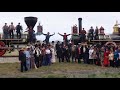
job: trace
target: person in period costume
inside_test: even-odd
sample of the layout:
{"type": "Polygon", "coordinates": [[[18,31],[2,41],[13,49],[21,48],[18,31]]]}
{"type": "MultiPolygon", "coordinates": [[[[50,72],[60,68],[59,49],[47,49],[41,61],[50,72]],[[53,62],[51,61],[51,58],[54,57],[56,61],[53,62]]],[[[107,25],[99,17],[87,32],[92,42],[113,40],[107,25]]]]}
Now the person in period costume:
{"type": "Polygon", "coordinates": [[[69,46],[65,46],[65,51],[64,55],[67,62],[70,62],[70,51],[68,47],[69,46]]]}
{"type": "Polygon", "coordinates": [[[58,34],[63,37],[63,41],[66,45],[68,41],[68,38],[67,37],[72,34],[68,34],[64,33],[64,35],[59,33],[58,34]]]}
{"type": "Polygon", "coordinates": [[[55,63],[56,62],[55,55],[55,51],[54,46],[51,46],[52,55],[51,62],[51,63],[55,63]]]}
{"type": "Polygon", "coordinates": [[[96,48],[97,50],[96,54],[97,56],[96,60],[97,58],[96,62],[96,65],[101,66],[100,53],[100,48],[99,47],[96,48]]]}
{"type": "Polygon", "coordinates": [[[21,64],[21,72],[25,71],[24,70],[24,67],[26,72],[28,70],[26,64],[26,55],[24,53],[24,49],[22,48],[19,52],[19,60],[21,64]]]}
{"type": "Polygon", "coordinates": [[[108,67],[109,65],[109,51],[107,47],[106,50],[104,53],[104,58],[103,63],[105,67],[108,67]]]}
{"type": "Polygon", "coordinates": [[[119,59],[118,57],[119,63],[119,67],[120,65],[120,45],[118,48],[119,59]]]}
{"type": "Polygon", "coordinates": [[[109,58],[110,66],[113,67],[114,67],[114,54],[113,50],[110,50],[109,58]]]}
{"type": "Polygon", "coordinates": [[[83,53],[83,60],[85,64],[89,64],[89,50],[87,46],[88,45],[83,45],[82,47],[83,51],[82,49],[83,53]]]}
{"type": "Polygon", "coordinates": [[[76,53],[78,61],[78,63],[82,63],[81,62],[83,51],[81,44],[80,43],[76,49],[76,53]]]}
{"type": "Polygon", "coordinates": [[[115,67],[117,67],[118,69],[119,63],[119,55],[117,49],[114,51],[114,63],[115,67]]]}
{"type": "Polygon", "coordinates": [[[49,40],[51,36],[55,35],[55,33],[51,35],[50,35],[49,31],[47,34],[41,33],[46,36],[45,40],[46,44],[49,44],[49,40]]]}
{"type": "Polygon", "coordinates": [[[37,45],[36,44],[34,51],[33,52],[35,59],[35,63],[37,67],[38,69],[40,65],[40,62],[39,64],[41,52],[37,45]]]}
{"type": "Polygon", "coordinates": [[[46,48],[44,44],[43,43],[41,50],[41,66],[44,65],[42,66],[47,65],[46,62],[46,48]]]}
{"type": "Polygon", "coordinates": [[[50,66],[51,64],[51,51],[47,45],[45,52],[46,52],[46,59],[47,63],[46,64],[50,66]]]}
{"type": "Polygon", "coordinates": [[[60,46],[60,43],[59,40],[55,46],[57,58],[58,58],[58,52],[59,54],[58,50],[60,46]]]}
{"type": "Polygon", "coordinates": [[[32,43],[30,46],[30,56],[31,56],[30,60],[31,68],[33,68],[38,69],[35,63],[35,58],[33,52],[35,48],[35,47],[32,43]]]}
{"type": "Polygon", "coordinates": [[[27,29],[28,30],[24,32],[28,32],[28,41],[31,43],[35,43],[36,39],[35,35],[35,31],[34,31],[32,26],[31,26],[27,29]]]}
{"type": "Polygon", "coordinates": [[[15,28],[13,24],[13,23],[12,21],[10,26],[9,24],[9,34],[10,38],[14,39],[12,38],[14,38],[14,34],[15,28]]]}
{"type": "Polygon", "coordinates": [[[28,46],[24,49],[26,49],[24,52],[26,56],[26,65],[29,71],[31,69],[30,58],[31,58],[30,51],[30,47],[28,46]]]}
{"type": "Polygon", "coordinates": [[[9,28],[6,22],[5,24],[2,29],[3,29],[3,31],[4,39],[8,39],[9,33],[9,28]]]}
{"type": "Polygon", "coordinates": [[[95,30],[95,35],[94,39],[97,40],[99,39],[98,32],[99,34],[99,30],[97,26],[95,30]]]}
{"type": "Polygon", "coordinates": [[[63,59],[63,50],[62,45],[59,45],[58,50],[57,48],[57,53],[59,61],[59,64],[63,59]]]}
{"type": "Polygon", "coordinates": [[[71,52],[72,62],[74,62],[75,61],[76,63],[76,45],[73,44],[71,48],[71,52]]]}
{"type": "Polygon", "coordinates": [[[97,53],[97,47],[94,47],[94,50],[92,56],[93,54],[93,62],[96,66],[98,64],[96,63],[98,58],[97,53]]]}
{"type": "Polygon", "coordinates": [[[93,40],[94,38],[94,30],[92,26],[91,27],[89,31],[89,36],[90,40],[93,40]]]}
{"type": "Polygon", "coordinates": [[[104,56],[105,48],[103,46],[100,50],[100,60],[102,68],[104,65],[103,66],[104,56]]]}
{"type": "Polygon", "coordinates": [[[91,46],[89,52],[89,58],[90,64],[94,64],[93,63],[94,56],[93,58],[94,47],[92,46],[91,46]]]}
{"type": "Polygon", "coordinates": [[[85,31],[84,27],[80,34],[81,35],[80,39],[81,37],[81,42],[85,42],[86,40],[86,29],[85,31]]]}
{"type": "Polygon", "coordinates": [[[17,38],[19,38],[20,40],[21,36],[21,30],[23,30],[21,25],[20,24],[19,22],[18,25],[16,27],[17,38]]]}

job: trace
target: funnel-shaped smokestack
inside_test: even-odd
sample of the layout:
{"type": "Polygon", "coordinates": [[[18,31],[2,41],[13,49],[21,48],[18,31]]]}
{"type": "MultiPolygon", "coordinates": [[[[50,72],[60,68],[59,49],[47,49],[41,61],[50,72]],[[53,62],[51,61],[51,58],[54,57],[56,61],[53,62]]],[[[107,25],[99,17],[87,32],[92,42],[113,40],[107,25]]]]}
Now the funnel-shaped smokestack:
{"type": "Polygon", "coordinates": [[[30,27],[34,28],[34,27],[37,22],[37,17],[25,17],[24,20],[26,24],[28,27],[29,29],[30,27]]]}
{"type": "Polygon", "coordinates": [[[79,30],[79,34],[81,32],[82,28],[82,18],[78,18],[79,30]]]}

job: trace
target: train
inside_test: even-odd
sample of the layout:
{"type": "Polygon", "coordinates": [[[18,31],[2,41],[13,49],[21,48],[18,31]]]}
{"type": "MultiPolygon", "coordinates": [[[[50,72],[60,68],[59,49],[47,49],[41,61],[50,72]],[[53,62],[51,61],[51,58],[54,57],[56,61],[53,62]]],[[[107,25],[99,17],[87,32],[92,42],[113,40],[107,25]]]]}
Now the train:
{"type": "MultiPolygon", "coordinates": [[[[86,39],[84,43],[88,44],[104,45],[114,45],[116,48],[119,44],[120,46],[120,28],[118,23],[116,20],[116,23],[113,28],[113,33],[109,35],[105,35],[104,30],[104,29],[102,26],[99,30],[98,37],[97,41],[96,39],[92,39],[91,41],[90,37],[88,37],[90,33],[88,31],[86,34],[86,39]]],[[[21,44],[25,45],[31,42],[29,40],[30,37],[28,32],[25,33],[23,33],[21,39],[13,38],[15,39],[3,39],[1,36],[0,41],[0,56],[3,56],[6,52],[9,49],[13,49],[14,47],[12,46],[17,45],[17,49],[19,49],[19,45],[21,44]]],[[[82,43],[84,42],[81,42],[81,36],[80,38],[81,33],[80,33],[82,29],[82,18],[78,18],[78,28],[77,25],[75,25],[71,27],[72,35],[70,40],[72,40],[70,41],[76,45],[80,44],[78,43],[82,43]]],[[[28,17],[24,17],[24,20],[29,30],[30,28],[31,26],[34,30],[34,27],[36,24],[38,20],[38,19],[39,18],[30,16],[28,17]]],[[[38,35],[41,35],[43,30],[43,27],[39,24],[38,28],[37,26],[38,30],[37,34],[35,34],[33,31],[33,34],[38,35]]],[[[36,41],[36,37],[33,42],[34,44],[36,41]]]]}
{"type": "MultiPolygon", "coordinates": [[[[112,45],[116,47],[119,45],[120,45],[120,26],[119,28],[120,23],[119,25],[117,20],[115,24],[113,27],[113,33],[108,35],[107,36],[104,32],[105,29],[101,26],[98,30],[98,39],[90,39],[89,34],[90,34],[89,30],[86,34],[86,41],[84,43],[91,44],[91,45],[94,44],[101,46],[99,45],[103,46],[101,45],[112,45]]],[[[80,37],[80,33],[82,29],[82,18],[78,18],[78,28],[77,25],[72,26],[72,31],[71,29],[72,33],[71,31],[72,34],[71,39],[72,43],[74,43],[76,45],[80,44],[78,43],[82,43],[84,42],[81,42],[80,37]]]]}
{"type": "MultiPolygon", "coordinates": [[[[10,50],[16,47],[13,46],[16,45],[17,45],[17,48],[15,49],[19,49],[19,46],[20,44],[27,45],[29,42],[30,44],[29,39],[29,35],[27,31],[23,33],[21,38],[19,39],[16,38],[16,33],[14,39],[9,38],[7,39],[2,38],[2,34],[0,40],[0,56],[2,56],[7,52],[5,51],[10,50]]],[[[30,26],[31,27],[34,29],[34,27],[37,22],[38,18],[36,17],[28,16],[30,17],[24,17],[24,20],[29,30],[30,26]]],[[[36,42],[36,37],[34,41],[33,42],[33,43],[36,42]]]]}

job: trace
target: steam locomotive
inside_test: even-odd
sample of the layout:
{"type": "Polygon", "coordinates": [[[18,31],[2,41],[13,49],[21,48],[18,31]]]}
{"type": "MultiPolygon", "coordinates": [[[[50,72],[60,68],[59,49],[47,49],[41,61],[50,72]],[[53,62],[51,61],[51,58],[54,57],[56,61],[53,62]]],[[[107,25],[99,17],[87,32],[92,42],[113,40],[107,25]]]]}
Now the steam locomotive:
{"type": "MultiPolygon", "coordinates": [[[[19,44],[25,44],[23,45],[30,43],[30,38],[29,31],[25,32],[27,33],[23,33],[21,39],[13,38],[15,39],[5,39],[1,38],[0,41],[0,56],[3,56],[6,52],[8,49],[12,49],[13,47],[13,45],[17,44],[17,46],[21,45],[19,44]]],[[[28,30],[29,30],[31,26],[33,31],[35,25],[37,22],[38,18],[37,17],[33,17],[29,16],[31,17],[25,17],[24,20],[28,28],[28,30]]],[[[34,36],[34,39],[32,36],[33,40],[32,41],[33,43],[36,42],[36,38],[34,36]]],[[[31,33],[35,36],[35,33],[33,32],[31,33]]],[[[19,47],[16,48],[18,49],[19,47]]]]}
{"type": "MultiPolygon", "coordinates": [[[[120,27],[119,26],[120,24],[118,24],[117,20],[116,23],[113,27],[113,33],[108,35],[105,35],[104,30],[103,26],[102,28],[101,26],[99,30],[98,28],[97,39],[93,38],[95,39],[90,39],[94,37],[95,36],[91,36],[89,30],[86,34],[86,39],[85,43],[90,44],[94,44],[98,45],[96,44],[103,45],[114,45],[115,46],[120,45],[120,27]]],[[[78,43],[82,43],[81,40],[80,33],[82,29],[82,18],[78,18],[78,28],[77,25],[74,25],[72,28],[72,34],[71,39],[72,43],[75,43],[73,44],[78,45],[78,43]]]]}

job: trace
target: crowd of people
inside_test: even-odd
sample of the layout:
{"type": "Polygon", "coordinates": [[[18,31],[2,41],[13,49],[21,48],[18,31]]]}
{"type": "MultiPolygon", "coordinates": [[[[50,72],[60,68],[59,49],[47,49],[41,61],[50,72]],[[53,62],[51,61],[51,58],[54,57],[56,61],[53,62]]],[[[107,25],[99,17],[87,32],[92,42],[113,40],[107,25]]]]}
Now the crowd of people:
{"type": "Polygon", "coordinates": [[[82,63],[87,64],[91,64],[100,66],[105,67],[114,67],[118,68],[120,65],[120,47],[109,46],[103,45],[105,46],[89,45],[88,45],[84,43],[79,43],[78,45],[74,45],[74,44],[69,42],[66,44],[63,42],[59,42],[59,41],[55,44],[54,42],[47,44],[45,42],[41,43],[40,42],[35,44],[31,44],[26,47],[27,48],[22,48],[19,53],[19,59],[21,62],[21,72],[23,72],[24,68],[26,71],[32,69],[32,68],[36,68],[36,69],[42,66],[49,66],[57,62],[61,63],[64,62],[71,63],[69,62],[81,64],[82,63]]]}
{"type": "Polygon", "coordinates": [[[22,73],[25,68],[25,71],[29,70],[33,68],[37,68],[36,69],[42,66],[44,66],[51,65],[51,64],[56,62],[55,56],[55,52],[54,47],[53,45],[47,45],[43,43],[44,44],[38,43],[40,44],[31,44],[26,46],[26,47],[19,50],[19,59],[21,63],[21,71],[22,73]]]}

